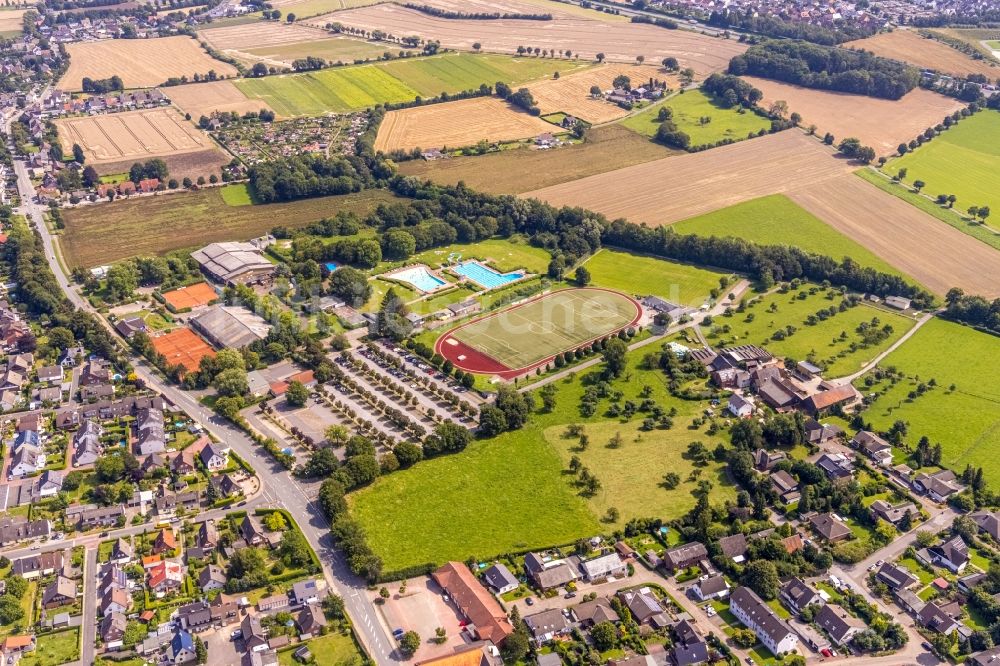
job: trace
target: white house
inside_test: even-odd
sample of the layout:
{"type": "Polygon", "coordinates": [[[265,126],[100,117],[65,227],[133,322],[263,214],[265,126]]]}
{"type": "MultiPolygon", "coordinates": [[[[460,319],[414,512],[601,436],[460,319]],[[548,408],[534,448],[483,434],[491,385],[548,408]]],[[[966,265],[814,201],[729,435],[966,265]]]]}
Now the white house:
{"type": "Polygon", "coordinates": [[[717,598],[722,599],[729,595],[730,587],[728,583],[722,575],[716,575],[700,581],[691,588],[693,595],[700,601],[706,601],[717,598]]]}
{"type": "Polygon", "coordinates": [[[798,641],[798,636],[787,624],[778,617],[774,611],[751,590],[745,587],[738,587],[730,594],[730,610],[737,619],[743,624],[755,632],[758,638],[773,654],[777,655],[794,651],[798,641]]]}
{"type": "Polygon", "coordinates": [[[738,418],[749,418],[754,412],[755,406],[752,398],[743,396],[735,392],[729,399],[727,406],[728,411],[734,416],[738,418]]]}

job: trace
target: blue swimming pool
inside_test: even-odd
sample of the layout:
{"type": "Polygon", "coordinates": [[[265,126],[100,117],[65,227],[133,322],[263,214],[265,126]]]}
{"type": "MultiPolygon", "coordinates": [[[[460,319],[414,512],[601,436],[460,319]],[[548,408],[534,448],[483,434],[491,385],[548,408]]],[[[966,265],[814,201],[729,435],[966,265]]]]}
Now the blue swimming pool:
{"type": "Polygon", "coordinates": [[[476,261],[470,260],[460,264],[453,269],[456,273],[471,280],[484,288],[489,289],[497,288],[521,279],[524,277],[524,272],[518,271],[502,274],[476,261]]]}
{"type": "Polygon", "coordinates": [[[338,266],[336,263],[330,262],[326,262],[325,265],[326,270],[331,273],[337,270],[338,266]]]}
{"type": "Polygon", "coordinates": [[[426,293],[432,292],[446,285],[446,281],[434,275],[424,266],[415,266],[410,268],[404,269],[385,276],[411,284],[419,290],[426,293]]]}

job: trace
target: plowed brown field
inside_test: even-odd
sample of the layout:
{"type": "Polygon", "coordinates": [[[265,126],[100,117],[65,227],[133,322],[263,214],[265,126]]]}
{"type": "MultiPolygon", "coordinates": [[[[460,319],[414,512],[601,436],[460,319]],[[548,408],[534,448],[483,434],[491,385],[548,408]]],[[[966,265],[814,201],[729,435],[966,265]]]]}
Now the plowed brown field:
{"type": "Polygon", "coordinates": [[[515,111],[505,102],[495,97],[486,97],[450,102],[389,112],[380,126],[375,145],[376,150],[390,151],[399,149],[451,147],[455,148],[477,144],[480,140],[497,141],[519,139],[536,136],[554,129],[552,125],[527,113],[515,111]]]}
{"type": "Polygon", "coordinates": [[[78,42],[64,45],[70,57],[70,66],[59,82],[58,87],[68,91],[81,91],[83,78],[102,79],[117,75],[121,77],[126,88],[151,87],[159,85],[169,78],[186,75],[190,78],[195,74],[207,74],[211,69],[221,76],[235,76],[238,72],[232,65],[212,58],[195,39],[184,36],[173,36],[164,38],[142,39],[118,39],[94,42],[78,42]]]}
{"type": "Polygon", "coordinates": [[[897,268],[940,295],[955,287],[990,298],[1000,296],[1000,253],[976,239],[930,216],[900,199],[882,191],[856,176],[848,174],[841,177],[824,180],[788,193],[792,200],[842,233],[860,243],[897,268]]]}
{"type": "Polygon", "coordinates": [[[603,52],[609,61],[633,62],[638,55],[643,55],[648,62],[655,63],[668,56],[677,57],[683,67],[691,67],[701,76],[725,69],[733,56],[743,52],[747,47],[734,40],[711,37],[685,30],[667,30],[649,25],[626,23],[608,23],[587,18],[567,17],[551,21],[513,20],[464,20],[437,18],[394,4],[383,4],[314,18],[305,22],[321,27],[331,21],[368,31],[379,30],[396,35],[412,35],[440,41],[444,47],[469,50],[477,41],[486,52],[514,53],[519,45],[563,51],[569,49],[575,55],[590,59],[603,52]]]}
{"type": "Polygon", "coordinates": [[[198,33],[209,45],[218,50],[242,50],[323,39],[331,36],[326,30],[297,23],[292,24],[269,22],[247,24],[205,29],[198,33]]]}
{"type": "Polygon", "coordinates": [[[1000,67],[983,60],[976,60],[936,40],[925,38],[910,30],[897,29],[892,32],[883,33],[844,44],[847,48],[863,49],[884,57],[904,61],[923,68],[934,69],[946,74],[963,77],[969,74],[981,74],[995,80],[1000,74],[1000,67]]]}
{"type": "Polygon", "coordinates": [[[633,222],[659,226],[705,213],[757,197],[784,192],[835,178],[853,168],[846,160],[836,158],[815,139],[797,130],[787,131],[702,152],[677,156],[637,165],[527,193],[522,196],[541,199],[555,205],[581,206],[604,214],[610,219],[624,217],[633,222]]]}
{"type": "Polygon", "coordinates": [[[838,141],[849,136],[859,138],[863,144],[872,146],[878,155],[891,155],[900,143],[908,142],[928,127],[941,122],[944,117],[965,106],[959,101],[918,87],[898,101],[881,99],[865,96],[810,89],[754,77],[743,77],[764,93],[764,107],[776,100],[786,100],[790,112],[798,112],[803,118],[803,127],[814,123],[820,136],[827,132],[832,133],[838,141]]]}
{"type": "Polygon", "coordinates": [[[264,100],[247,98],[231,81],[219,81],[215,82],[182,85],[163,89],[163,91],[181,111],[191,114],[196,119],[203,115],[209,115],[213,112],[236,112],[241,114],[251,111],[257,111],[270,108],[264,100]]]}
{"type": "Polygon", "coordinates": [[[620,107],[604,100],[592,98],[589,91],[595,84],[603,90],[611,89],[614,78],[621,74],[628,76],[635,87],[651,79],[666,80],[671,88],[676,88],[678,84],[676,76],[668,74],[661,68],[650,65],[629,65],[621,63],[609,63],[557,79],[548,79],[528,86],[543,114],[561,111],[593,123],[609,122],[626,116],[628,112],[620,107]]]}

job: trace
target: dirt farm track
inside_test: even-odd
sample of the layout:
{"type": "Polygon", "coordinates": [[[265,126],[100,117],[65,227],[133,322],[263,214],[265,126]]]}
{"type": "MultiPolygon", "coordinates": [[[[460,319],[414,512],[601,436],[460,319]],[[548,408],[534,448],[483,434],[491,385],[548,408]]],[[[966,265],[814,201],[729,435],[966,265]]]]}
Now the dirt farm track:
{"type": "Polygon", "coordinates": [[[121,77],[126,88],[155,87],[170,78],[184,75],[207,74],[211,69],[221,76],[235,76],[238,72],[232,65],[212,58],[195,39],[184,36],[172,36],[163,38],[141,39],[118,39],[93,42],[70,43],[65,45],[70,57],[70,65],[57,86],[66,91],[81,91],[83,77],[102,79],[117,75],[121,77]]]}
{"type": "Polygon", "coordinates": [[[667,56],[677,57],[683,67],[691,67],[701,76],[725,69],[733,56],[743,52],[746,47],[734,40],[716,38],[685,30],[667,30],[649,25],[626,23],[609,23],[587,18],[561,18],[555,21],[509,20],[458,20],[433,17],[395,4],[382,4],[318,17],[305,22],[320,27],[331,21],[368,31],[379,30],[395,35],[415,35],[425,39],[435,39],[448,48],[471,50],[474,43],[480,43],[484,52],[514,53],[519,45],[542,47],[559,51],[568,49],[581,58],[591,59],[601,51],[609,61],[634,62],[637,55],[643,55],[648,63],[657,63],[667,56]]]}

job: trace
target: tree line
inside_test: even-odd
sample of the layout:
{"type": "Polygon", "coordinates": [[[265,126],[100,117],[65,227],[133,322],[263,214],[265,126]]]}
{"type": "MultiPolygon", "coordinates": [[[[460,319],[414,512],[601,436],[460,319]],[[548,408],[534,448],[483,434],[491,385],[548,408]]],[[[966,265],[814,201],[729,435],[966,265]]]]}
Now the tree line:
{"type": "Polygon", "coordinates": [[[795,23],[772,16],[761,16],[742,13],[734,9],[724,9],[712,11],[706,23],[712,26],[725,29],[732,28],[742,31],[751,32],[768,37],[804,40],[813,43],[831,46],[847,41],[866,37],[872,34],[872,30],[846,24],[831,28],[804,23],[795,23]]]}
{"type": "Polygon", "coordinates": [[[353,156],[324,157],[317,155],[300,155],[252,165],[248,172],[250,183],[258,200],[263,203],[267,203],[311,197],[353,193],[374,185],[375,181],[364,159],[353,156]]]}
{"type": "Polygon", "coordinates": [[[445,10],[440,8],[424,4],[410,3],[405,3],[403,7],[439,18],[473,20],[487,20],[510,19],[545,21],[553,20],[552,14],[548,13],[492,12],[465,12],[445,10]]]}
{"type": "Polygon", "coordinates": [[[879,57],[867,52],[813,44],[799,40],[791,41],[769,40],[750,47],[745,53],[736,56],[730,61],[729,73],[735,75],[754,75],[812,88],[831,90],[894,100],[899,99],[918,85],[921,76],[918,69],[900,62],[879,57]]]}
{"type": "Polygon", "coordinates": [[[93,79],[89,77],[83,77],[81,84],[83,92],[99,94],[125,90],[121,76],[115,75],[103,79],[93,79]]]}

